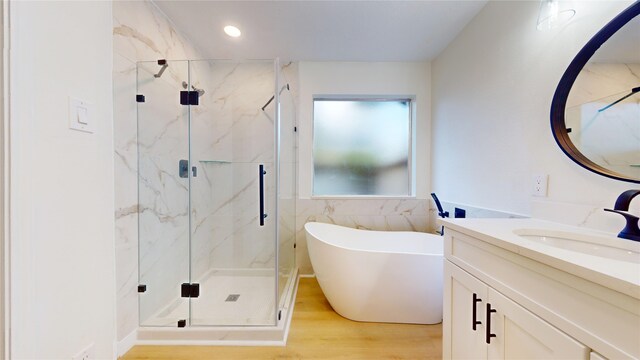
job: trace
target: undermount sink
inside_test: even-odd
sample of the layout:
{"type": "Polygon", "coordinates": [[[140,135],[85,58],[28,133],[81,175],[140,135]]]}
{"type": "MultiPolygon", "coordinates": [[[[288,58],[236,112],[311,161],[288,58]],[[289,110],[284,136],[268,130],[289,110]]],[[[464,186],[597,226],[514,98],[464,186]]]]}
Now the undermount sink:
{"type": "Polygon", "coordinates": [[[575,233],[541,229],[518,229],[513,232],[522,238],[526,240],[560,249],[616,260],[628,262],[640,263],[640,244],[627,240],[575,233]]]}

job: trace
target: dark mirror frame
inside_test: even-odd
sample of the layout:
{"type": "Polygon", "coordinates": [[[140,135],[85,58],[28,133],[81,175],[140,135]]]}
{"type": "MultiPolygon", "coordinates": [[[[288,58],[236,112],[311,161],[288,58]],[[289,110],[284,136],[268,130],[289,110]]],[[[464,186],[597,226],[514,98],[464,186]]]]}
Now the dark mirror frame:
{"type": "Polygon", "coordinates": [[[571,62],[563,75],[555,92],[552,102],[550,116],[552,133],[557,143],[566,155],[575,162],[584,168],[596,173],[610,178],[633,183],[640,183],[640,179],[630,178],[601,166],[593,162],[580,152],[572,142],[569,136],[565,121],[565,112],[568,95],[576,79],[583,68],[594,54],[610,37],[631,20],[640,14],[640,0],[638,0],[613,19],[591,38],[571,62]]]}

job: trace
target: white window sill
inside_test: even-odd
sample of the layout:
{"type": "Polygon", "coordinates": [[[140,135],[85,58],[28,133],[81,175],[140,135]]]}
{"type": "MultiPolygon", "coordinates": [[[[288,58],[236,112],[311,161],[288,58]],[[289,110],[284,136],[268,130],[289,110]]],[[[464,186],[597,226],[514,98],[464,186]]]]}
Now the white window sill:
{"type": "Polygon", "coordinates": [[[415,195],[407,196],[380,196],[364,195],[360,196],[356,195],[331,195],[333,196],[326,195],[328,196],[311,196],[310,199],[313,200],[424,200],[422,199],[418,199],[415,195]]]}

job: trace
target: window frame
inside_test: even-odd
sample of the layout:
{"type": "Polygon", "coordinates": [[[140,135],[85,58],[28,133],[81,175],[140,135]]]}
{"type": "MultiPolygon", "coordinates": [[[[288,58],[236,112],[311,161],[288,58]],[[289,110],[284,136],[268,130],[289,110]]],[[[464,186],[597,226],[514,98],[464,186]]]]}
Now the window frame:
{"type": "Polygon", "coordinates": [[[314,95],[312,99],[311,123],[311,136],[312,134],[311,145],[311,199],[416,199],[415,178],[415,158],[416,140],[414,130],[416,119],[415,111],[416,103],[416,95],[314,95]],[[408,131],[407,175],[407,195],[359,195],[355,194],[345,195],[318,195],[314,193],[315,189],[315,127],[316,123],[315,114],[315,107],[316,101],[348,101],[379,102],[409,102],[408,131]]]}

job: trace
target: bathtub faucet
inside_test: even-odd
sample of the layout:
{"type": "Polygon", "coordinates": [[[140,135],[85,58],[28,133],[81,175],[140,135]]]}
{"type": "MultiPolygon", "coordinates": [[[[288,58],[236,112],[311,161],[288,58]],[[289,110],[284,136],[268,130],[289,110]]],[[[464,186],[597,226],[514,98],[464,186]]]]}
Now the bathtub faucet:
{"type": "Polygon", "coordinates": [[[617,199],[613,209],[603,209],[606,211],[619,214],[625,217],[626,221],[626,225],[618,235],[618,237],[635,241],[640,241],[639,217],[633,215],[628,212],[630,205],[632,199],[638,195],[640,195],[640,190],[627,190],[620,195],[617,199]]]}
{"type": "Polygon", "coordinates": [[[443,209],[439,200],[436,194],[435,193],[431,193],[431,195],[435,202],[436,206],[438,210],[438,216],[445,218],[449,217],[449,212],[447,211],[443,211],[443,209]]]}
{"type": "MultiPolygon", "coordinates": [[[[438,216],[445,218],[449,217],[449,213],[448,211],[444,211],[440,202],[436,194],[435,193],[431,193],[431,195],[435,202],[436,206],[438,210],[438,216]]],[[[444,226],[442,226],[440,232],[436,231],[439,235],[444,235],[444,226]]]]}

